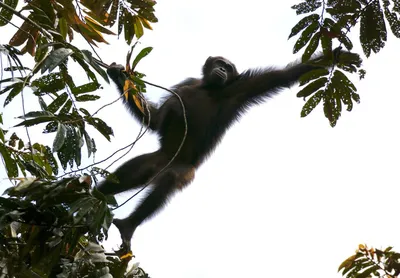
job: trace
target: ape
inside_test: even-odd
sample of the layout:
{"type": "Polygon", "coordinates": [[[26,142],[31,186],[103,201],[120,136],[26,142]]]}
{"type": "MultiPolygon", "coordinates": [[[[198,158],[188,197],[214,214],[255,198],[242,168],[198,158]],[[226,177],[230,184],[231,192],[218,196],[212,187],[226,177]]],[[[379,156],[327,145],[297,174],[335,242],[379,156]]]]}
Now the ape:
{"type": "MultiPolygon", "coordinates": [[[[169,196],[179,189],[182,189],[192,181],[196,170],[217,145],[230,125],[248,108],[277,93],[280,89],[287,88],[296,83],[303,74],[321,67],[312,63],[325,58],[321,55],[307,63],[293,63],[283,69],[251,69],[239,74],[234,64],[222,57],[208,57],[203,68],[203,79],[190,78],[171,88],[182,98],[185,105],[188,129],[186,139],[181,150],[171,165],[154,180],[151,190],[134,211],[125,219],[115,219],[114,223],[118,228],[124,243],[129,246],[131,237],[138,226],[162,207],[169,196]]],[[[116,170],[115,175],[119,178],[119,183],[114,183],[106,180],[99,185],[98,189],[105,194],[116,194],[131,189],[140,188],[165,166],[177,151],[185,131],[183,114],[181,106],[176,96],[171,96],[158,108],[151,103],[147,111],[143,114],[130,97],[126,102],[127,106],[134,117],[141,121],[148,122],[150,113],[149,128],[159,134],[161,147],[155,152],[138,156],[125,163],[116,170]]],[[[112,63],[108,70],[109,77],[116,83],[119,92],[123,94],[123,86],[126,76],[122,66],[112,63]]]]}

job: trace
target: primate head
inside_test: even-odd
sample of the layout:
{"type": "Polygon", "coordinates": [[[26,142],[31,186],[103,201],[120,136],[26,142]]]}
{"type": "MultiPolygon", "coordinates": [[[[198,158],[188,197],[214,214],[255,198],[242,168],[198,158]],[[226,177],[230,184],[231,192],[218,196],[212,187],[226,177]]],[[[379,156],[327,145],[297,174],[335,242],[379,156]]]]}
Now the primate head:
{"type": "Polygon", "coordinates": [[[225,86],[237,76],[239,76],[235,65],[228,60],[224,58],[219,56],[215,57],[210,57],[206,61],[205,65],[203,67],[203,80],[205,85],[209,85],[219,87],[225,86]]]}
{"type": "Polygon", "coordinates": [[[124,70],[125,70],[124,66],[123,66],[119,64],[113,63],[111,64],[110,64],[107,70],[107,73],[117,86],[121,93],[122,91],[123,93],[123,89],[126,77],[124,70]]]}

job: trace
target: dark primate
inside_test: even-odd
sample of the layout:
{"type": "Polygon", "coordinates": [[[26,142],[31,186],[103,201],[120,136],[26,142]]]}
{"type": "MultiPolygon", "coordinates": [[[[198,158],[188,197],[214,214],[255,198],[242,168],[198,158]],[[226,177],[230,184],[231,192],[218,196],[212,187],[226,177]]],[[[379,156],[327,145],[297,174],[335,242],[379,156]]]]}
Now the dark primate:
{"type": "MultiPolygon", "coordinates": [[[[283,69],[251,69],[239,74],[234,64],[222,57],[209,57],[203,67],[203,79],[190,78],[172,88],[182,99],[185,106],[188,127],[186,140],[180,152],[171,165],[154,180],[153,186],[147,195],[133,212],[125,219],[115,219],[114,223],[118,228],[124,243],[129,245],[131,237],[138,226],[162,207],[169,196],[179,189],[182,189],[192,181],[196,170],[214,149],[226,131],[235,120],[252,105],[260,103],[278,92],[295,84],[303,74],[322,67],[314,63],[325,58],[320,56],[306,63],[293,63],[283,69]]],[[[148,110],[144,115],[135,104],[131,97],[125,102],[135,118],[146,123],[149,119],[148,111],[151,113],[149,127],[159,135],[161,147],[155,152],[139,156],[130,160],[117,169],[115,173],[119,180],[119,184],[107,180],[100,184],[98,189],[105,194],[115,194],[128,190],[142,187],[169,162],[176,152],[184,134],[184,121],[182,109],[179,101],[175,96],[171,96],[158,108],[151,104],[148,110]]],[[[123,94],[123,86],[126,76],[121,65],[113,63],[108,70],[108,74],[116,84],[119,92],[123,94]]]]}

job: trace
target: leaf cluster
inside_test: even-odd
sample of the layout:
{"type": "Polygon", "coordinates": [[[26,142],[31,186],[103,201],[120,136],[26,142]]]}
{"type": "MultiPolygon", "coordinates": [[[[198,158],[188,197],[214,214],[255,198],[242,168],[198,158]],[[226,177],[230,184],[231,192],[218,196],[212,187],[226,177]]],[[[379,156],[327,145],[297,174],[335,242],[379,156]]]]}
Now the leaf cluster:
{"type": "MultiPolygon", "coordinates": [[[[41,0],[27,1],[21,11],[27,11],[29,14],[9,42],[11,46],[23,46],[22,53],[29,52],[33,57],[39,49],[41,41],[54,42],[61,42],[66,41],[67,37],[72,42],[75,32],[80,34],[90,44],[95,46],[98,42],[103,43],[107,43],[103,34],[112,35],[115,33],[110,29],[116,22],[118,26],[118,36],[124,31],[125,40],[129,45],[134,37],[139,38],[143,36],[145,28],[152,30],[151,24],[158,21],[154,14],[154,6],[156,2],[152,0],[101,0],[99,1],[87,0],[76,1],[72,0],[57,0],[53,1],[41,0]]],[[[11,21],[15,13],[11,12],[10,8],[15,10],[19,0],[6,0],[4,4],[0,4],[0,26],[4,26],[11,21]]]]}
{"type": "Polygon", "coordinates": [[[306,0],[292,7],[298,15],[306,15],[292,28],[289,38],[299,35],[293,49],[294,54],[304,48],[302,56],[302,62],[307,62],[321,45],[324,56],[328,58],[325,65],[331,67],[329,72],[315,72],[317,78],[303,77],[303,85],[312,82],[298,94],[299,98],[311,96],[304,106],[301,115],[306,117],[322,100],[324,108],[324,113],[331,125],[335,126],[342,110],[342,105],[347,106],[348,112],[353,108],[353,101],[359,102],[359,97],[355,92],[355,86],[346,75],[335,68],[339,68],[350,73],[358,72],[361,79],[365,76],[365,70],[359,69],[361,63],[359,57],[348,53],[341,53],[340,57],[335,57],[332,45],[336,42],[350,51],[353,47],[353,43],[347,35],[351,29],[359,26],[360,36],[360,43],[364,53],[368,58],[372,52],[377,53],[384,47],[387,39],[387,31],[385,19],[389,24],[393,34],[400,38],[400,3],[396,0],[373,0],[369,1],[361,0],[350,0],[346,1],[334,0],[306,0]]]}
{"type": "Polygon", "coordinates": [[[390,278],[394,277],[398,277],[400,273],[400,253],[393,251],[391,246],[383,250],[372,248],[368,248],[366,245],[360,244],[356,254],[351,256],[341,263],[339,267],[338,271],[342,271],[343,276],[349,278],[362,278],[383,277],[390,278]]]}
{"type": "MultiPolygon", "coordinates": [[[[91,190],[91,176],[80,176],[61,179],[57,181],[32,178],[25,179],[16,186],[8,188],[5,193],[9,196],[8,198],[0,197],[0,260],[5,263],[4,268],[10,277],[38,277],[33,274],[43,277],[53,277],[58,273],[65,273],[64,269],[75,269],[81,272],[88,272],[97,263],[101,263],[105,266],[109,263],[105,256],[103,249],[97,243],[96,251],[90,249],[90,242],[97,242],[106,237],[113,218],[109,205],[116,206],[116,200],[112,197],[106,197],[96,190],[91,190]],[[75,268],[67,267],[68,264],[75,264],[75,268]],[[90,257],[83,260],[84,255],[90,257]]],[[[79,277],[70,275],[60,277],[79,277]]]]}

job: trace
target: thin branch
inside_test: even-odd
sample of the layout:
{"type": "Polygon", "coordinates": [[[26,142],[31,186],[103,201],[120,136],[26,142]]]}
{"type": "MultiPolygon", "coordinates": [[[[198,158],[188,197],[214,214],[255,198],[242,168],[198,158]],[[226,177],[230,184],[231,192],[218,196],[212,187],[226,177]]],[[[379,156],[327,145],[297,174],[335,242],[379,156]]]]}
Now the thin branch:
{"type": "Polygon", "coordinates": [[[182,109],[184,121],[184,124],[185,128],[183,137],[179,146],[177,150],[174,155],[167,164],[150,179],[143,187],[130,197],[121,204],[119,205],[115,208],[112,210],[116,210],[124,205],[139,194],[149,186],[158,176],[168,168],[175,159],[180,152],[183,146],[186,139],[188,127],[187,124],[186,110],[183,102],[180,96],[175,92],[171,90],[155,84],[142,80],[145,83],[151,86],[165,90],[169,92],[179,99],[179,101],[182,109]]]}

